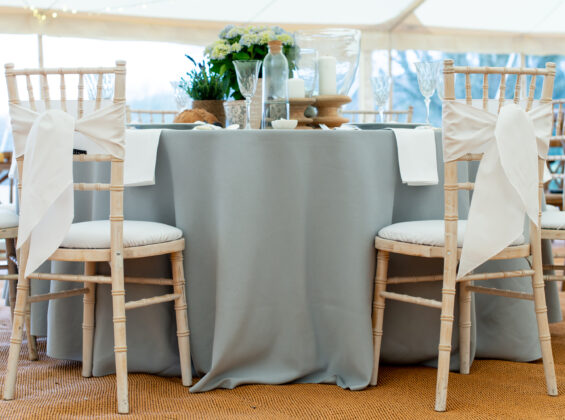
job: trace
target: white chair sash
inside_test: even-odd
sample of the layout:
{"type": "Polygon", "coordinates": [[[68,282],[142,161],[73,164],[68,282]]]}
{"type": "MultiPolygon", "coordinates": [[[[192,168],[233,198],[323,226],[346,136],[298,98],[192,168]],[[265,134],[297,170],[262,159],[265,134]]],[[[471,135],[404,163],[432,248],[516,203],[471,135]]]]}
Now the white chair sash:
{"type": "Polygon", "coordinates": [[[484,153],[476,177],[472,203],[470,208],[458,273],[458,278],[466,275],[515,241],[523,232],[525,213],[537,226],[539,209],[538,190],[538,155],[544,159],[547,155],[552,124],[552,110],[551,103],[539,105],[527,112],[519,105],[512,103],[503,106],[498,115],[460,102],[446,100],[443,105],[444,139],[444,161],[449,162],[469,153],[484,153]]]}
{"type": "Polygon", "coordinates": [[[73,172],[72,163],[74,135],[75,131],[87,136],[111,155],[123,160],[125,153],[125,106],[121,104],[113,104],[92,112],[77,120],[63,111],[54,109],[39,113],[22,106],[10,104],[10,113],[14,136],[14,149],[17,158],[25,152],[25,162],[23,170],[23,182],[18,239],[18,249],[29,238],[30,246],[25,275],[29,275],[41,265],[60,246],[72,223],[74,215],[73,172]]]}

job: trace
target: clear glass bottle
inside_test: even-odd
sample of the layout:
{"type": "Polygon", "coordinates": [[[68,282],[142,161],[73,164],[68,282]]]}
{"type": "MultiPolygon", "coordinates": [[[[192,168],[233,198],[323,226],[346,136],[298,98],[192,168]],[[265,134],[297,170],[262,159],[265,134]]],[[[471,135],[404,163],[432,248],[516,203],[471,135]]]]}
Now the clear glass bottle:
{"type": "Polygon", "coordinates": [[[263,87],[262,100],[263,108],[261,129],[272,129],[272,120],[285,119],[289,119],[289,108],[287,84],[289,73],[288,62],[282,51],[282,41],[270,41],[268,44],[269,52],[266,56],[263,62],[263,87]]]}

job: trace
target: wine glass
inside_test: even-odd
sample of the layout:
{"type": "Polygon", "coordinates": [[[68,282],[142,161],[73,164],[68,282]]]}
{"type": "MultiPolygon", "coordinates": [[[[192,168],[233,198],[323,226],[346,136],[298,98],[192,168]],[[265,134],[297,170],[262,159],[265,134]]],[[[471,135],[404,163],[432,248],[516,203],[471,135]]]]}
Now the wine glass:
{"type": "Polygon", "coordinates": [[[104,100],[108,100],[112,98],[114,92],[113,81],[113,74],[87,74],[84,76],[86,87],[88,100],[96,100],[98,95],[99,78],[102,77],[101,90],[100,95],[100,99],[104,100]]]}
{"type": "Polygon", "coordinates": [[[436,92],[441,102],[442,101],[443,102],[445,96],[444,89],[444,75],[440,72],[439,72],[437,80],[436,92]]]}
{"type": "Polygon", "coordinates": [[[441,62],[437,61],[431,62],[420,62],[416,63],[418,83],[420,91],[425,98],[426,110],[426,124],[430,126],[429,115],[430,98],[433,95],[437,85],[437,81],[441,66],[441,62]]]}
{"type": "Polygon", "coordinates": [[[379,73],[371,78],[374,96],[376,105],[379,112],[381,123],[385,123],[384,116],[384,109],[389,97],[390,89],[390,83],[391,81],[390,76],[383,71],[379,71],[379,73]]]}
{"type": "Polygon", "coordinates": [[[241,93],[245,98],[246,104],[246,124],[245,129],[251,129],[250,120],[250,107],[252,98],[256,90],[259,72],[262,62],[258,60],[237,60],[233,62],[236,72],[239,89],[241,93]]]}
{"type": "Polygon", "coordinates": [[[174,92],[174,96],[176,105],[177,106],[177,110],[181,110],[189,106],[190,98],[184,89],[180,86],[178,81],[170,81],[170,85],[174,92]]]}

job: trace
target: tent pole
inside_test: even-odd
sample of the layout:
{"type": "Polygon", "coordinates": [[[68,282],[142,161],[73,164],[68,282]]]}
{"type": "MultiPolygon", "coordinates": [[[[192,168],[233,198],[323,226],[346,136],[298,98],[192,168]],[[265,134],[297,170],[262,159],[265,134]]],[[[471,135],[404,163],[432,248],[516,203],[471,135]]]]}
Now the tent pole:
{"type": "MultiPolygon", "coordinates": [[[[522,77],[521,80],[520,93],[521,97],[526,96],[527,96],[526,91],[527,93],[527,86],[526,81],[527,77],[522,77]]],[[[520,63],[519,61],[520,68],[525,68],[527,64],[526,61],[526,54],[522,53],[520,53],[520,63]]]]}
{"type": "MultiPolygon", "coordinates": [[[[39,33],[37,34],[38,50],[38,62],[39,68],[44,68],[43,44],[43,35],[39,33]]],[[[40,76],[39,80],[40,84],[40,95],[42,99],[46,99],[43,96],[44,88],[43,90],[44,82],[44,78],[40,76]]]]}
{"type": "Polygon", "coordinates": [[[43,35],[41,34],[37,34],[38,48],[38,60],[39,68],[43,68],[44,66],[43,47],[43,35]]]}
{"type": "MultiPolygon", "coordinates": [[[[389,40],[388,57],[388,74],[390,83],[389,88],[389,110],[393,110],[394,88],[393,89],[394,83],[392,77],[392,50],[390,41],[389,40]]],[[[389,36],[390,38],[390,33],[389,36]]]]}

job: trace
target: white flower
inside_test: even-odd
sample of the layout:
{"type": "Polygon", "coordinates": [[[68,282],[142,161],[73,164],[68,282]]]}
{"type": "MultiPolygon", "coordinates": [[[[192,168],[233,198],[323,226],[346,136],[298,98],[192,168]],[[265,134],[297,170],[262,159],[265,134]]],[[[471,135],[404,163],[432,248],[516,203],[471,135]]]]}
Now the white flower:
{"type": "Polygon", "coordinates": [[[230,25],[232,24],[228,25],[220,32],[219,37],[222,39],[226,39],[226,36],[231,29],[234,28],[234,25],[230,25]]]}
{"type": "Polygon", "coordinates": [[[235,38],[244,34],[244,32],[243,28],[239,27],[232,27],[227,33],[225,37],[227,39],[231,39],[235,38]]]}
{"type": "Polygon", "coordinates": [[[294,45],[294,40],[292,36],[287,33],[283,33],[276,36],[276,38],[284,44],[287,45],[294,45]]]}
{"type": "Polygon", "coordinates": [[[237,42],[233,44],[231,44],[230,48],[230,52],[239,52],[242,48],[242,46],[237,42]]]}
{"type": "Polygon", "coordinates": [[[263,45],[268,43],[269,41],[274,40],[276,39],[275,34],[273,31],[269,30],[265,30],[259,34],[259,44],[263,45]]]}
{"type": "Polygon", "coordinates": [[[246,47],[260,43],[259,42],[259,36],[255,34],[251,33],[248,33],[241,36],[240,43],[241,45],[246,47]]]}
{"type": "Polygon", "coordinates": [[[225,59],[226,55],[230,53],[230,45],[224,40],[219,40],[214,42],[211,46],[207,47],[207,50],[209,50],[209,54],[211,59],[220,60],[225,59]]]}

